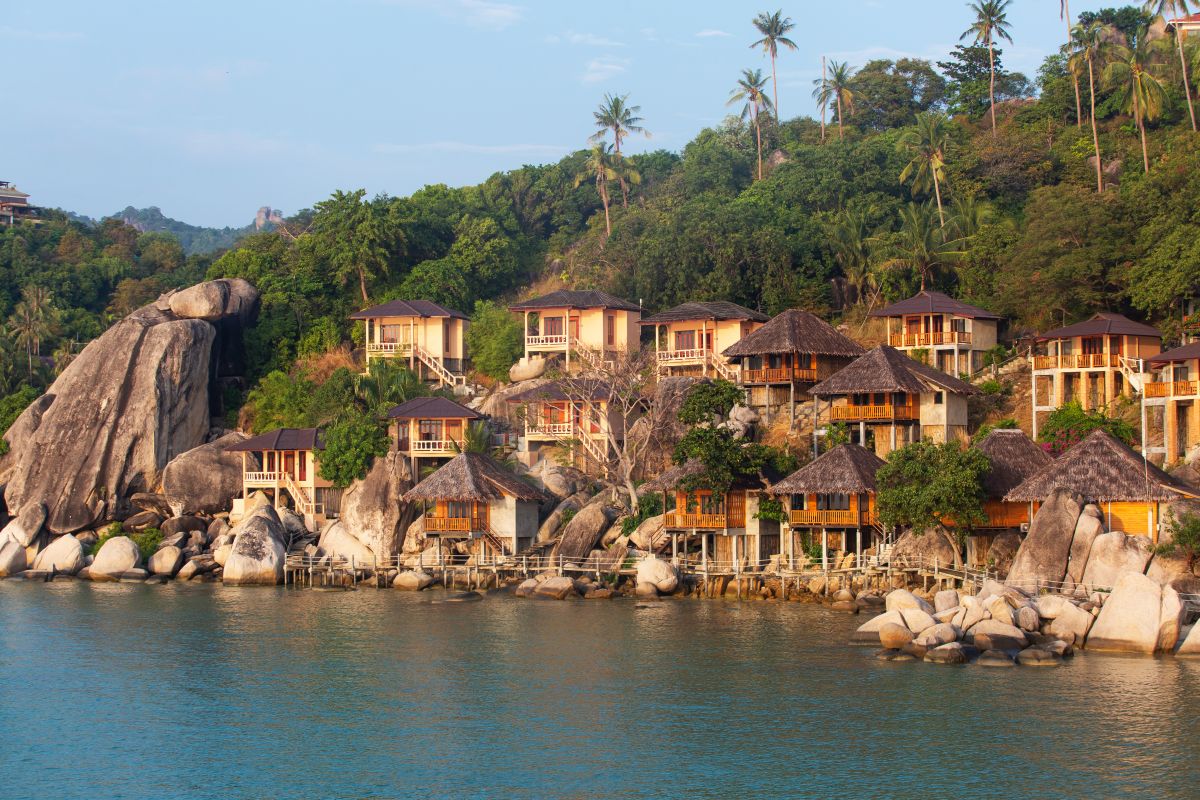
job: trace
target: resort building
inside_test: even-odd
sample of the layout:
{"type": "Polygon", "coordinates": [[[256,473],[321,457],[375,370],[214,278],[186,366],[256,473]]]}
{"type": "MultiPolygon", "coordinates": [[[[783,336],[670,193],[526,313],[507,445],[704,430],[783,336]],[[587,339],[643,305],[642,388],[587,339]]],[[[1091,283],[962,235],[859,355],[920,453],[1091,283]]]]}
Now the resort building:
{"type": "Polygon", "coordinates": [[[887,324],[887,344],[911,356],[921,352],[928,354],[925,362],[951,375],[970,375],[982,369],[984,354],[997,345],[1000,317],[992,312],[964,303],[939,292],[923,290],[914,296],[881,309],[870,312],[870,316],[886,318],[887,324]]]}
{"type": "Polygon", "coordinates": [[[618,354],[632,353],[639,349],[641,310],[639,306],[601,291],[559,290],[546,295],[509,306],[511,311],[522,313],[525,356],[563,357],[563,369],[594,367],[618,354]]]}
{"type": "Polygon", "coordinates": [[[770,493],[784,499],[789,533],[781,556],[789,566],[794,568],[800,556],[814,544],[820,544],[823,570],[837,562],[846,553],[862,554],[877,543],[880,531],[876,510],[876,471],[886,463],[868,449],[856,444],[843,444],[829,450],[804,467],[771,486],[770,493]]]}
{"type": "MultiPolygon", "coordinates": [[[[988,458],[989,468],[983,477],[985,522],[968,532],[966,539],[967,563],[981,569],[987,567],[990,548],[996,536],[1002,531],[1021,530],[1031,523],[1039,504],[1035,502],[1011,502],[1003,499],[1013,490],[1053,460],[1047,452],[1018,428],[1008,429],[994,429],[973,445],[988,458]]],[[[953,527],[953,521],[947,521],[948,526],[953,527]]]]}
{"type": "Polygon", "coordinates": [[[245,513],[245,500],[252,492],[263,491],[270,497],[276,508],[290,507],[305,520],[308,529],[315,531],[328,519],[336,516],[340,506],[341,490],[334,488],[332,483],[319,475],[319,452],[324,449],[322,432],[315,428],[283,428],[255,436],[227,447],[226,452],[242,452],[242,497],[234,500],[230,519],[236,520],[245,513]]]}
{"type": "Polygon", "coordinates": [[[1107,432],[1098,429],[1009,492],[1004,499],[1014,503],[1042,503],[1057,488],[1063,488],[1100,507],[1107,530],[1120,530],[1129,535],[1147,536],[1157,545],[1160,533],[1163,505],[1183,499],[1197,499],[1196,491],[1177,481],[1107,432]]]}
{"type": "Polygon", "coordinates": [[[443,397],[421,397],[410,400],[391,409],[388,413],[390,435],[396,450],[409,458],[412,476],[419,476],[421,464],[440,463],[446,459],[455,457],[461,450],[468,427],[472,422],[483,419],[482,414],[443,397]]]}
{"type": "Polygon", "coordinates": [[[1149,362],[1155,378],[1143,385],[1144,403],[1149,407],[1162,408],[1163,447],[1148,448],[1148,453],[1161,453],[1169,465],[1196,455],[1195,451],[1200,445],[1200,342],[1194,342],[1151,357],[1149,362]]]}
{"type": "Polygon", "coordinates": [[[1049,331],[1037,337],[1032,360],[1032,436],[1037,439],[1040,414],[1052,411],[1075,399],[1086,409],[1098,409],[1109,405],[1119,397],[1141,391],[1148,367],[1147,360],[1161,351],[1161,333],[1151,326],[1136,322],[1120,314],[1103,311],[1086,321],[1049,331]]]}
{"type": "Polygon", "coordinates": [[[1200,13],[1194,13],[1171,19],[1166,22],[1166,30],[1177,32],[1186,42],[1188,37],[1200,31],[1200,13]]]}
{"type": "Polygon", "coordinates": [[[548,382],[510,396],[507,401],[518,408],[518,415],[523,418],[524,435],[516,454],[531,467],[543,458],[547,447],[566,448],[570,463],[580,469],[603,473],[607,470],[612,452],[612,439],[623,441],[624,431],[620,429],[620,421],[610,414],[608,400],[610,388],[600,380],[588,387],[581,387],[581,393],[569,394],[560,382],[548,382]]]}
{"type": "Polygon", "coordinates": [[[7,225],[13,225],[22,221],[30,221],[36,223],[40,221],[37,217],[39,209],[28,203],[28,194],[20,191],[9,181],[0,181],[0,224],[7,225]]]}
{"type": "Polygon", "coordinates": [[[786,405],[794,420],[797,395],[805,395],[813,385],[837,372],[866,351],[861,345],[840,333],[825,321],[806,311],[790,309],[776,316],[722,352],[729,363],[739,365],[738,382],[746,391],[748,405],[765,410],[769,416],[771,408],[786,405]]]}
{"type": "Polygon", "coordinates": [[[362,320],[365,325],[366,366],[376,359],[401,359],[423,379],[441,385],[460,386],[465,384],[465,334],[469,322],[465,314],[427,300],[395,300],[351,314],[351,320],[362,320]]]}
{"type": "Polygon", "coordinates": [[[685,376],[720,377],[735,383],[738,379],[739,371],[722,353],[759,328],[769,319],[766,315],[731,302],[716,301],[712,302],[689,302],[642,319],[641,326],[653,326],[657,372],[659,376],[685,376]]]}
{"type": "MultiPolygon", "coordinates": [[[[882,457],[901,446],[925,438],[939,442],[967,440],[968,396],[979,393],[977,389],[963,381],[910,358],[889,346],[881,344],[810,390],[813,396],[830,402],[824,416],[830,422],[848,424],[860,445],[868,446],[872,434],[876,454],[882,457]]],[[[814,417],[821,417],[819,403],[814,406],[814,417]]]]}
{"type": "Polygon", "coordinates": [[[684,490],[685,479],[704,473],[704,465],[694,460],[668,470],[643,487],[643,491],[662,492],[664,529],[671,538],[672,557],[691,562],[707,572],[738,574],[747,570],[758,571],[779,552],[780,540],[778,521],[758,518],[760,502],[767,496],[764,490],[746,485],[735,485],[722,495],[706,489],[684,490]]]}
{"type": "Polygon", "coordinates": [[[500,466],[488,456],[476,453],[461,453],[403,495],[404,502],[421,502],[425,510],[422,520],[424,537],[469,542],[469,552],[477,561],[492,561],[521,552],[532,544],[539,526],[539,505],[546,499],[543,493],[500,466]]]}

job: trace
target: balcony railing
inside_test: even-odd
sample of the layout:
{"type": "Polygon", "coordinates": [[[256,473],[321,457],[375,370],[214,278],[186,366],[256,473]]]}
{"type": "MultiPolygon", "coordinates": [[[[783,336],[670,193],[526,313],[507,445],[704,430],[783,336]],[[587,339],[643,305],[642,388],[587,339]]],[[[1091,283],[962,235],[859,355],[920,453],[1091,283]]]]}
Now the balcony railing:
{"type": "Polygon", "coordinates": [[[943,345],[964,344],[969,345],[971,341],[971,333],[956,331],[941,331],[935,332],[909,333],[905,332],[892,334],[889,339],[889,344],[894,347],[923,347],[943,345]]]}
{"type": "Polygon", "coordinates": [[[411,351],[411,342],[368,342],[367,347],[368,355],[390,356],[403,354],[406,355],[411,351]]]}
{"type": "Polygon", "coordinates": [[[692,348],[690,349],[664,350],[657,351],[657,362],[664,363],[689,362],[701,362],[705,360],[707,351],[702,348],[692,348]]]}
{"type": "Polygon", "coordinates": [[[727,527],[727,516],[723,514],[698,514],[676,513],[672,512],[665,515],[663,524],[668,528],[679,528],[688,529],[692,528],[705,529],[723,529],[727,527]]]}
{"type": "Polygon", "coordinates": [[[282,473],[278,472],[244,472],[242,481],[246,484],[267,484],[274,485],[282,480],[282,473]]]}
{"type": "Polygon", "coordinates": [[[424,532],[455,532],[468,533],[472,531],[482,531],[488,528],[487,520],[482,518],[460,517],[425,517],[423,522],[424,532]]]}
{"type": "Polygon", "coordinates": [[[568,337],[563,333],[558,335],[544,335],[536,336],[530,335],[526,336],[526,348],[532,348],[557,347],[565,347],[568,342],[568,337]]]}
{"type": "Polygon", "coordinates": [[[1034,370],[1069,369],[1094,369],[1119,368],[1121,356],[1117,354],[1075,354],[1041,355],[1034,355],[1034,370]]]}
{"type": "Polygon", "coordinates": [[[836,421],[861,421],[880,420],[889,421],[893,419],[900,420],[914,420],[919,418],[919,409],[915,406],[873,405],[849,405],[847,406],[834,406],[831,410],[831,418],[836,421]]]}
{"type": "Polygon", "coordinates": [[[812,368],[804,368],[796,367],[792,368],[785,367],[781,368],[764,368],[742,370],[742,383],[786,383],[790,381],[810,381],[815,382],[817,378],[817,370],[812,368]]]}
{"type": "Polygon", "coordinates": [[[1186,397],[1200,395],[1200,381],[1164,381],[1145,384],[1144,393],[1147,398],[1157,398],[1182,396],[1186,397]]]}
{"type": "Polygon", "coordinates": [[[526,421],[526,436],[537,436],[538,435],[560,437],[569,437],[573,435],[575,431],[575,426],[570,422],[558,422],[526,421]]]}
{"type": "Polygon", "coordinates": [[[845,526],[856,527],[860,525],[876,525],[874,515],[853,510],[791,510],[789,514],[789,523],[794,526],[845,526]]]}

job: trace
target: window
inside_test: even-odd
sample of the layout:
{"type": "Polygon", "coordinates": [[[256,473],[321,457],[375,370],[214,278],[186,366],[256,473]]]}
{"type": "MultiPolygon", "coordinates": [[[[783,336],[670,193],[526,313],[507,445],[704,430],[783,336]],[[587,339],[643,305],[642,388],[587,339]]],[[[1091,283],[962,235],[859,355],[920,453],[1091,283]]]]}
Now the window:
{"type": "Polygon", "coordinates": [[[443,424],[442,420],[423,419],[418,421],[418,439],[421,441],[440,441],[442,438],[443,424]]]}
{"type": "Polygon", "coordinates": [[[606,344],[609,346],[614,346],[615,342],[615,315],[611,314],[607,314],[605,318],[606,338],[606,344]]]}
{"type": "Polygon", "coordinates": [[[561,336],[563,333],[563,317],[547,317],[543,319],[543,328],[542,335],[547,336],[561,336]]]}
{"type": "Polygon", "coordinates": [[[790,508],[793,510],[806,510],[807,506],[807,496],[803,494],[793,494],[790,498],[790,508]]]}
{"type": "Polygon", "coordinates": [[[965,333],[967,329],[967,320],[964,318],[951,318],[951,330],[958,333],[965,333]]]}
{"type": "Polygon", "coordinates": [[[403,341],[401,337],[402,331],[408,331],[406,327],[395,324],[387,324],[382,326],[382,334],[381,341],[384,343],[398,343],[403,341]]]}
{"type": "Polygon", "coordinates": [[[304,451],[300,451],[298,454],[298,464],[297,479],[302,482],[306,480],[308,453],[304,451]]]}
{"type": "Polygon", "coordinates": [[[832,511],[849,509],[849,494],[834,493],[832,494],[821,494],[817,496],[818,510],[828,510],[832,511]]]}
{"type": "Polygon", "coordinates": [[[937,405],[942,405],[944,402],[944,392],[935,392],[933,398],[933,403],[937,405]]]}
{"type": "Polygon", "coordinates": [[[686,331],[675,331],[675,350],[689,350],[695,348],[695,331],[688,330],[686,331]]]}
{"type": "Polygon", "coordinates": [[[276,451],[270,451],[266,453],[265,466],[266,472],[276,472],[276,451]]]}

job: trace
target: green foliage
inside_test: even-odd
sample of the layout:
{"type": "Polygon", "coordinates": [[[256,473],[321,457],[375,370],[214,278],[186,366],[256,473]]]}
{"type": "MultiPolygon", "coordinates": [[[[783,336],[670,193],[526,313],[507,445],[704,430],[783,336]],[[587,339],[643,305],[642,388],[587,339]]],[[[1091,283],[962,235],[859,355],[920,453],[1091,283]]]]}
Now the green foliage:
{"type": "Polygon", "coordinates": [[[337,321],[330,317],[321,317],[312,324],[299,340],[297,349],[299,356],[311,355],[325,353],[338,347],[343,342],[343,330],[337,321]]]}
{"type": "Polygon", "coordinates": [[[652,492],[639,498],[637,513],[625,517],[622,521],[622,535],[630,536],[645,520],[663,513],[662,497],[660,494],[652,492]]]}
{"type": "Polygon", "coordinates": [[[983,453],[973,448],[964,449],[956,442],[937,444],[926,440],[907,445],[895,451],[876,475],[878,487],[877,502],[880,521],[887,526],[907,526],[919,532],[948,519],[952,520],[961,531],[984,521],[982,478],[991,465],[983,453]]]}
{"type": "Polygon", "coordinates": [[[374,459],[388,453],[389,440],[385,429],[379,420],[364,414],[349,414],[325,430],[325,448],[320,455],[319,473],[321,477],[332,482],[335,487],[344,488],[353,481],[365,477],[374,459]]]}
{"type": "MultiPolygon", "coordinates": [[[[990,71],[988,47],[976,44],[967,46],[957,44],[947,60],[936,62],[947,78],[946,103],[951,115],[964,114],[970,117],[982,117],[990,109],[989,90],[990,71]]],[[[995,96],[997,104],[1007,100],[1027,97],[1032,94],[1033,88],[1027,78],[1019,72],[1006,72],[1003,68],[1001,48],[995,48],[995,96]]]]}
{"type": "Polygon", "coordinates": [[[98,554],[102,546],[110,539],[119,536],[125,535],[121,522],[114,522],[107,526],[88,550],[88,555],[94,556],[98,554]]]}
{"type": "Polygon", "coordinates": [[[1132,447],[1136,441],[1136,432],[1132,426],[1123,420],[1108,416],[1099,409],[1085,410],[1078,401],[1072,400],[1052,412],[1039,430],[1039,440],[1047,450],[1057,455],[1062,453],[1097,429],[1104,430],[1132,447]]]}
{"type": "Polygon", "coordinates": [[[313,383],[302,376],[295,376],[276,370],[266,375],[247,396],[247,404],[251,407],[252,430],[259,433],[280,428],[298,428],[309,427],[310,418],[309,411],[314,389],[313,383]]]}
{"type": "Polygon", "coordinates": [[[524,353],[524,341],[521,324],[514,315],[501,305],[493,301],[476,301],[470,324],[465,335],[467,347],[471,355],[472,363],[476,371],[496,380],[507,380],[509,369],[524,353]]]}
{"type": "MultiPolygon", "coordinates": [[[[0,436],[4,435],[16,420],[32,402],[38,398],[41,393],[31,386],[24,386],[18,390],[0,400],[0,436]]],[[[9,450],[9,443],[0,437],[0,455],[5,455],[9,450]]]]}
{"type": "Polygon", "coordinates": [[[977,383],[977,387],[983,394],[993,396],[1001,396],[1007,394],[1010,390],[1008,386],[999,380],[991,379],[986,379],[977,383]]]}
{"type": "Polygon", "coordinates": [[[707,489],[716,494],[724,494],[737,483],[761,484],[775,477],[790,473],[796,469],[796,458],[784,450],[739,438],[727,429],[700,425],[691,428],[677,444],[673,457],[675,463],[682,464],[694,458],[704,465],[704,472],[684,478],[680,487],[685,491],[707,489]]]}
{"type": "Polygon", "coordinates": [[[785,522],[787,518],[782,501],[777,498],[764,495],[759,497],[758,506],[758,510],[755,516],[757,519],[780,522],[785,522]]]}
{"type": "Polygon", "coordinates": [[[1159,545],[1156,549],[1156,553],[1167,556],[1177,556],[1185,559],[1190,570],[1200,555],[1200,514],[1193,511],[1185,511],[1175,516],[1169,526],[1172,540],[1159,545]]]}
{"type": "Polygon", "coordinates": [[[495,448],[492,443],[492,428],[485,420],[475,420],[468,423],[465,429],[462,443],[454,442],[455,450],[460,453],[473,453],[487,455],[492,453],[495,448]]]}
{"type": "Polygon", "coordinates": [[[160,529],[156,528],[148,528],[141,531],[127,534],[138,548],[141,558],[145,561],[156,552],[164,537],[160,529]]]}
{"type": "Polygon", "coordinates": [[[826,433],[823,442],[824,451],[828,451],[851,441],[851,432],[849,424],[845,422],[834,422],[826,425],[826,433]]]}
{"type": "Polygon", "coordinates": [[[353,389],[358,405],[364,412],[377,418],[383,418],[391,408],[414,398],[427,396],[431,393],[429,386],[404,364],[394,359],[376,359],[371,361],[367,375],[355,375],[353,389]]]}
{"type": "Polygon", "coordinates": [[[745,391],[725,379],[716,380],[699,382],[692,386],[681,405],[678,415],[681,422],[691,425],[711,422],[714,417],[724,419],[735,405],[745,403],[745,391]]]}
{"type": "Polygon", "coordinates": [[[1003,418],[994,422],[981,424],[971,441],[978,442],[987,436],[993,430],[1000,430],[1015,429],[1019,427],[1017,421],[1012,418],[1003,418]]]}
{"type": "Polygon", "coordinates": [[[560,529],[565,527],[576,515],[579,509],[571,508],[564,509],[560,519],[560,529]]]}

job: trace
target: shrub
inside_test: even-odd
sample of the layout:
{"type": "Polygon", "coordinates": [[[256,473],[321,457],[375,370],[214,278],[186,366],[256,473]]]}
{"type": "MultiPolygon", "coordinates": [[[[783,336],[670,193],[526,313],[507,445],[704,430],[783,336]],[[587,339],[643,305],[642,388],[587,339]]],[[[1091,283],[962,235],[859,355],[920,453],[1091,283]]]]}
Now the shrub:
{"type": "Polygon", "coordinates": [[[147,559],[156,552],[164,537],[160,529],[154,528],[147,528],[142,531],[128,534],[129,538],[135,543],[143,560],[147,559]]]}
{"type": "Polygon", "coordinates": [[[1007,394],[1009,389],[1005,384],[998,380],[988,379],[980,382],[977,387],[980,391],[987,395],[1000,396],[1007,394]]]}
{"type": "Polygon", "coordinates": [[[780,499],[763,495],[759,500],[758,510],[755,516],[757,519],[784,522],[787,517],[780,499]]]}
{"type": "Polygon", "coordinates": [[[350,413],[329,428],[325,437],[325,448],[320,457],[319,474],[338,488],[345,488],[354,480],[365,477],[374,459],[388,453],[389,439],[380,422],[366,415],[350,413]]]}
{"type": "Polygon", "coordinates": [[[878,493],[877,498],[880,522],[889,526],[908,526],[919,531],[952,518],[960,530],[984,521],[982,478],[990,467],[987,457],[975,448],[964,449],[956,442],[937,444],[924,439],[896,450],[877,474],[878,493]]]}
{"type": "Polygon", "coordinates": [[[652,493],[639,498],[638,513],[625,517],[622,521],[622,533],[627,536],[631,535],[643,521],[649,518],[662,513],[662,497],[657,493],[652,493]]]}
{"type": "Polygon", "coordinates": [[[494,301],[476,301],[470,324],[464,336],[475,370],[496,380],[506,380],[510,368],[524,353],[524,344],[521,324],[515,316],[494,301]]]}
{"type": "Polygon", "coordinates": [[[992,430],[1002,429],[1003,430],[1019,428],[1017,421],[1012,418],[1004,418],[994,422],[982,424],[973,437],[973,441],[979,441],[986,437],[992,430]]]}
{"type": "Polygon", "coordinates": [[[1105,415],[1101,410],[1084,410],[1078,401],[1070,401],[1050,414],[1039,435],[1039,439],[1045,449],[1056,455],[1061,454],[1097,429],[1105,430],[1116,438],[1131,446],[1135,445],[1136,437],[1134,428],[1125,421],[1105,415]]]}
{"type": "MultiPolygon", "coordinates": [[[[4,435],[24,410],[42,394],[32,386],[25,386],[0,400],[0,436],[4,435]]],[[[0,437],[0,455],[6,455],[9,450],[9,443],[0,437]]]]}
{"type": "Polygon", "coordinates": [[[1186,511],[1177,515],[1169,525],[1172,537],[1171,541],[1160,545],[1155,549],[1158,554],[1169,556],[1177,556],[1186,559],[1190,571],[1200,553],[1200,513],[1186,511]]]}

